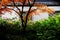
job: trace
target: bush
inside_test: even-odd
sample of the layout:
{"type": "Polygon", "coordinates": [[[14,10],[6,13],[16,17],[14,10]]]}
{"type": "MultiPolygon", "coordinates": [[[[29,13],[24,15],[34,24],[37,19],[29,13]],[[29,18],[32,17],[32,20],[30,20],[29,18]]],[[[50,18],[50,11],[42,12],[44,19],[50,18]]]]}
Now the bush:
{"type": "Polygon", "coordinates": [[[6,20],[2,20],[0,17],[0,28],[1,32],[0,30],[0,35],[3,35],[7,38],[5,39],[12,40],[59,40],[60,39],[59,35],[60,37],[60,14],[56,15],[58,16],[53,16],[48,18],[47,20],[43,21],[39,21],[35,22],[29,21],[27,27],[26,26],[26,31],[23,37],[22,32],[21,21],[14,22],[6,20]]]}

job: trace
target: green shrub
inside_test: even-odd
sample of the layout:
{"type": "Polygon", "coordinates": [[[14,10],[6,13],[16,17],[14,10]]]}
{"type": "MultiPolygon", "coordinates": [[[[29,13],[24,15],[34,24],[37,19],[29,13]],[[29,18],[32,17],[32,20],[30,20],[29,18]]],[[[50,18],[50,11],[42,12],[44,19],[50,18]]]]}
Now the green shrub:
{"type": "MultiPolygon", "coordinates": [[[[3,31],[3,32],[5,36],[8,40],[59,40],[60,38],[60,14],[56,15],[58,16],[54,16],[50,17],[44,21],[38,21],[36,22],[28,21],[27,25],[28,24],[26,28],[26,31],[23,37],[22,32],[21,21],[14,22],[7,20],[2,20],[0,17],[0,30],[3,31]]],[[[2,33],[2,35],[3,35],[3,34],[2,33]]]]}

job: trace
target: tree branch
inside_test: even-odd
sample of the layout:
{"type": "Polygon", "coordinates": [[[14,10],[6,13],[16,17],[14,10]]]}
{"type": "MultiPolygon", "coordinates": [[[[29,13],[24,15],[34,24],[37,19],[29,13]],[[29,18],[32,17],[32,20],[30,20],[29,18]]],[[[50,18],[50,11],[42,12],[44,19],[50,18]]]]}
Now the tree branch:
{"type": "Polygon", "coordinates": [[[29,2],[30,7],[28,12],[26,16],[25,27],[27,26],[28,17],[30,13],[29,13],[32,7],[33,5],[34,7],[35,0],[34,0],[32,4],[31,3],[31,6],[29,2]]]}
{"type": "Polygon", "coordinates": [[[23,15],[24,5],[26,0],[23,1],[22,10],[21,16],[22,18],[22,22],[23,32],[24,30],[24,24],[23,15]]]}
{"type": "Polygon", "coordinates": [[[24,13],[21,13],[19,8],[18,7],[15,3],[14,0],[12,1],[14,5],[19,11],[21,20],[22,24],[22,28],[24,26],[23,22],[24,22],[22,15],[24,13]]]}

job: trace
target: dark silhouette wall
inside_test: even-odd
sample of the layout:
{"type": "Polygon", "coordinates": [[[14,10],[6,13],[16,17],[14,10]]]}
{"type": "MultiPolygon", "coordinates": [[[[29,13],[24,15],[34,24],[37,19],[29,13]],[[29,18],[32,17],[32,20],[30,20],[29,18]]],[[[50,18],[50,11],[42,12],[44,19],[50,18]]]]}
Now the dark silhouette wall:
{"type": "Polygon", "coordinates": [[[59,2],[59,0],[35,0],[38,2],[59,2]]]}

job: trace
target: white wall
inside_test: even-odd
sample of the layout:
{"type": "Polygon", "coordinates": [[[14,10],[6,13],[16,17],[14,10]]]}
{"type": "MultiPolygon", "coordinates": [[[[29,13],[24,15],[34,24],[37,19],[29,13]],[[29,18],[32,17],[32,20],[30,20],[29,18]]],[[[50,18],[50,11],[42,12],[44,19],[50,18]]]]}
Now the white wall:
{"type": "MultiPolygon", "coordinates": [[[[41,19],[43,20],[48,18],[49,16],[49,14],[47,13],[43,13],[45,14],[37,15],[32,16],[32,21],[42,20],[41,19]]],[[[48,6],[48,8],[54,8],[55,11],[60,11],[60,6],[48,6]]],[[[29,9],[29,7],[24,7],[24,11],[28,11],[29,9]]],[[[36,9],[36,7],[32,7],[32,9],[36,9]]],[[[21,9],[22,11],[22,7],[18,7],[21,9]]],[[[16,7],[15,10],[17,10],[16,7]]]]}

